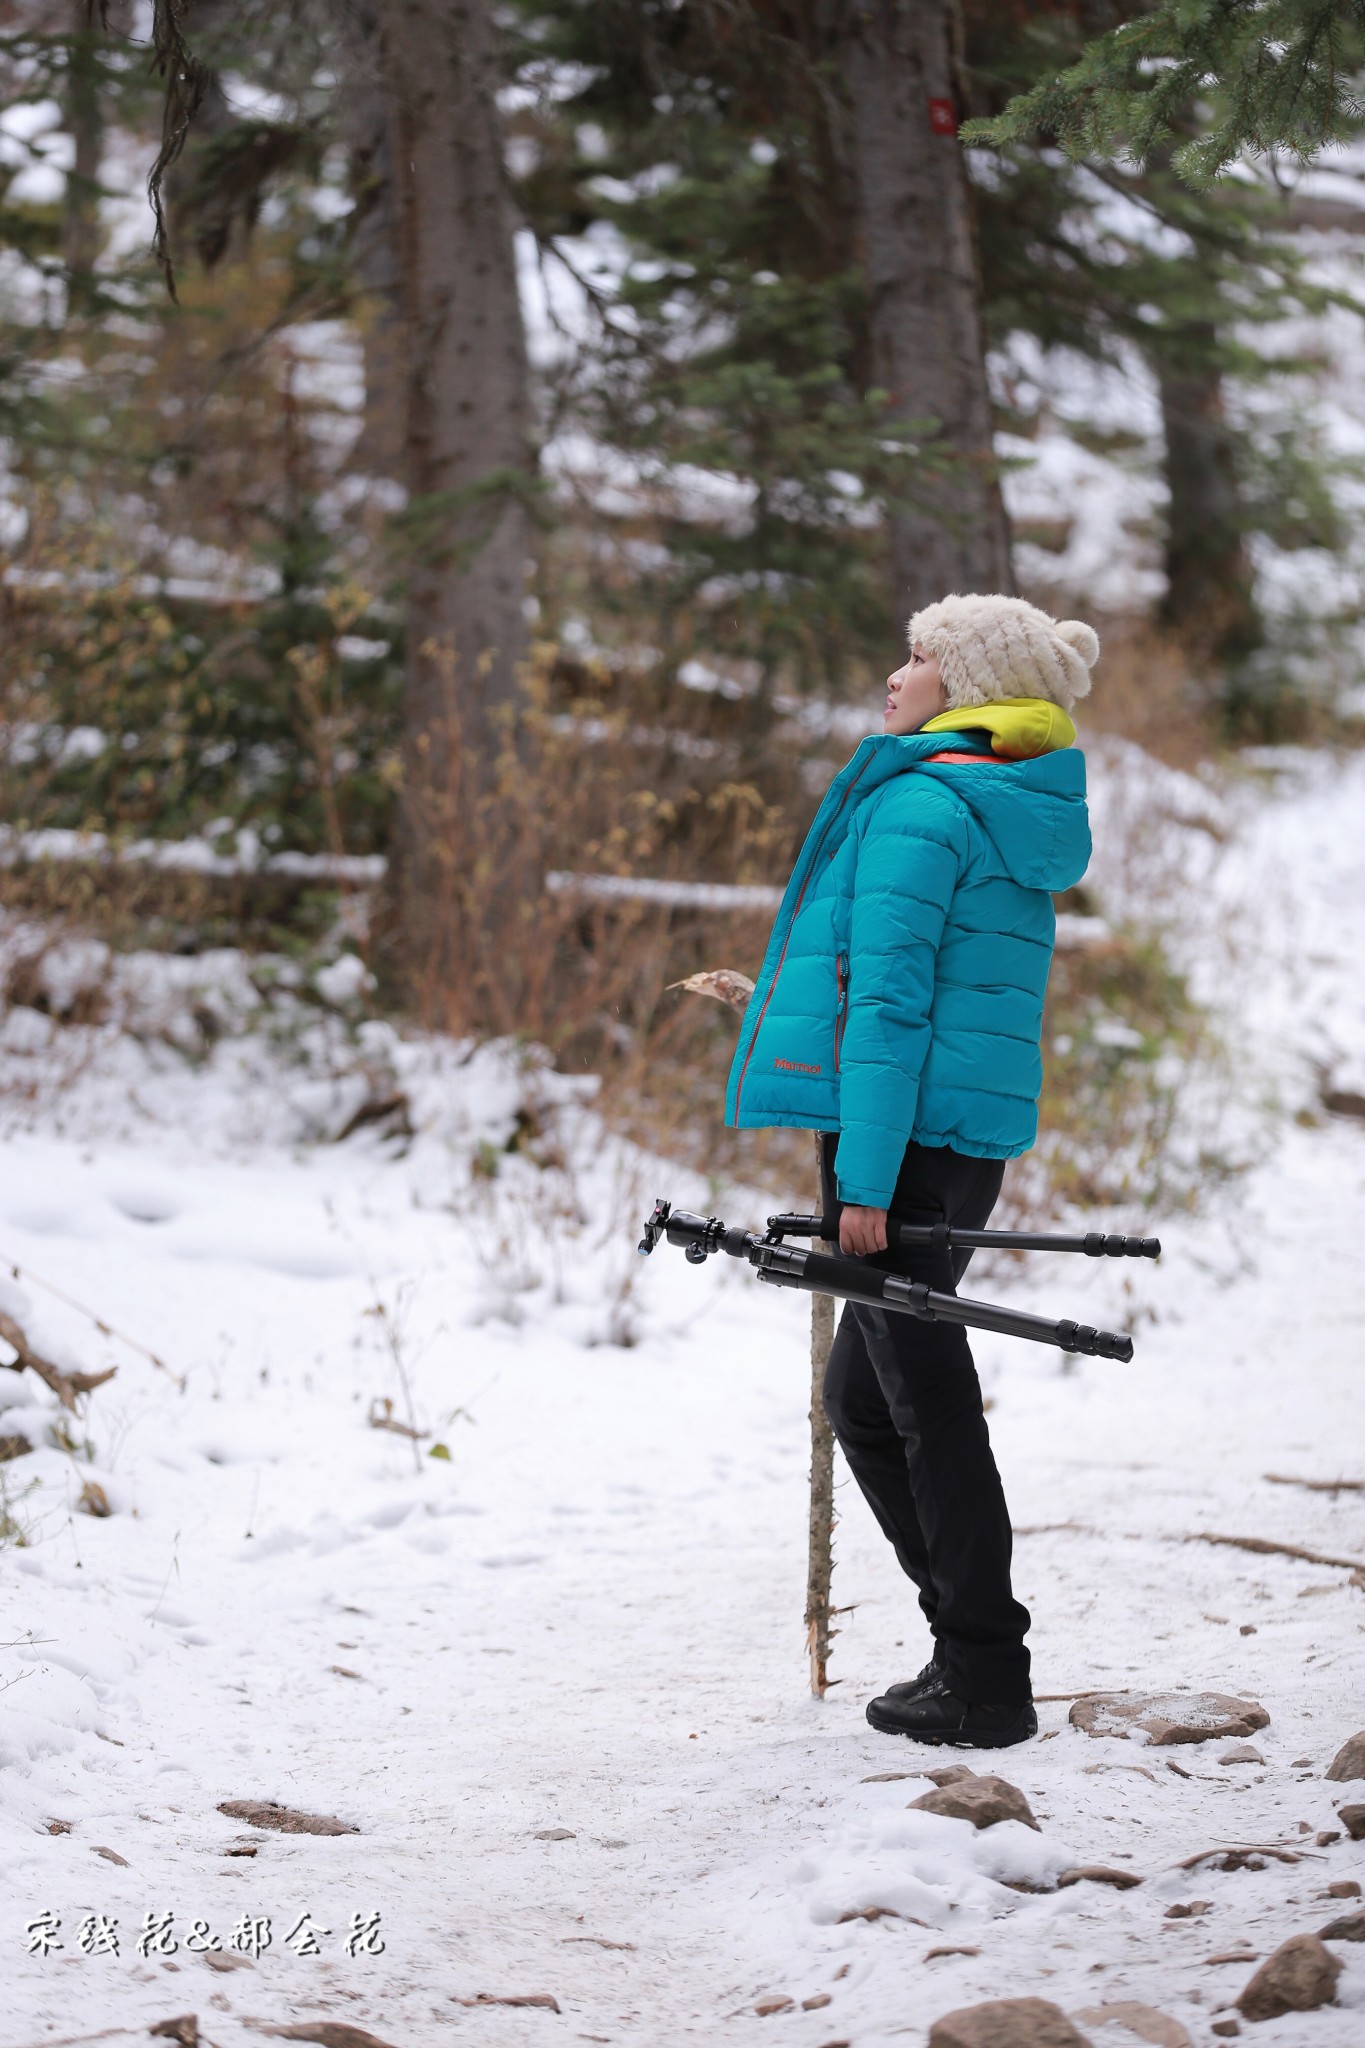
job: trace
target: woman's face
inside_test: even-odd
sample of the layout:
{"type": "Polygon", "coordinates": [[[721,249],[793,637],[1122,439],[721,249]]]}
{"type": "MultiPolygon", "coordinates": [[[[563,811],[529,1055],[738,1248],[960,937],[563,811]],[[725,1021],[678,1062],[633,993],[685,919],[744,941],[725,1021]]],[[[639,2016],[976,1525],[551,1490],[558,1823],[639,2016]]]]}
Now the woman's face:
{"type": "Polygon", "coordinates": [[[948,708],[937,655],[915,643],[909,661],[887,678],[887,697],[883,720],[884,734],[905,735],[918,731],[929,719],[948,708]]]}

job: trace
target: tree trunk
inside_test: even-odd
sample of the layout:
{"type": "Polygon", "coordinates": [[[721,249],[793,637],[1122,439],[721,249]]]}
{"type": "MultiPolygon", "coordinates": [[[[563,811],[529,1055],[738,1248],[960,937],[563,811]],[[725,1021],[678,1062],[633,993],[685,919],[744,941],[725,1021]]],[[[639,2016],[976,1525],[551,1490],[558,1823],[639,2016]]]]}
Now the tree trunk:
{"type": "Polygon", "coordinates": [[[900,505],[891,516],[891,563],[896,605],[913,610],[952,591],[1012,591],[1008,524],[996,474],[969,184],[955,120],[959,102],[954,0],[832,0],[831,19],[848,120],[847,154],[856,191],[858,243],[868,288],[873,383],[890,394],[890,413],[897,421],[933,421],[925,446],[949,460],[946,475],[925,477],[933,506],[900,505]]]}
{"type": "Polygon", "coordinates": [[[349,460],[351,468],[361,474],[397,479],[404,469],[404,403],[402,301],[391,148],[388,98],[381,74],[381,0],[361,0],[346,9],[344,28],[345,115],[350,185],[355,204],[350,265],[363,297],[356,311],[364,353],[365,399],[363,429],[349,460]]]}
{"type": "Polygon", "coordinates": [[[62,257],[68,276],[69,308],[74,313],[84,312],[89,300],[96,262],[100,251],[99,181],[104,139],[104,123],[96,45],[97,31],[86,0],[68,0],[72,36],[63,97],[65,124],[73,139],[74,159],[67,176],[62,234],[62,257]]]}
{"type": "Polygon", "coordinates": [[[492,789],[503,735],[497,713],[513,704],[526,637],[524,609],[532,473],[526,353],[515,271],[512,210],[504,173],[496,36],[490,0],[377,0],[403,315],[404,471],[410,498],[407,520],[407,661],[402,802],[396,849],[400,943],[410,962],[420,962],[433,998],[465,978],[477,926],[490,924],[500,864],[492,789]]]}
{"type": "Polygon", "coordinates": [[[1197,651],[1232,662],[1254,651],[1263,637],[1240,513],[1233,438],[1227,423],[1214,327],[1201,323],[1162,346],[1155,359],[1165,432],[1165,474],[1169,492],[1165,561],[1167,589],[1161,612],[1162,621],[1197,651]]]}

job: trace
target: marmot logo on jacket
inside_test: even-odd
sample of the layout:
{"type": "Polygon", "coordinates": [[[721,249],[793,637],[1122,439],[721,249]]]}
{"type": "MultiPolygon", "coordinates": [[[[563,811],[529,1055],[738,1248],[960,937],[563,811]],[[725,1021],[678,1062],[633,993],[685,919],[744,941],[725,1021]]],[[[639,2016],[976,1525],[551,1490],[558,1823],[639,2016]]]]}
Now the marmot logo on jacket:
{"type": "Polygon", "coordinates": [[[794,1061],[779,1057],[775,1057],[773,1061],[774,1067],[786,1071],[814,1075],[820,1074],[822,1070],[819,1063],[811,1064],[794,1061]]]}

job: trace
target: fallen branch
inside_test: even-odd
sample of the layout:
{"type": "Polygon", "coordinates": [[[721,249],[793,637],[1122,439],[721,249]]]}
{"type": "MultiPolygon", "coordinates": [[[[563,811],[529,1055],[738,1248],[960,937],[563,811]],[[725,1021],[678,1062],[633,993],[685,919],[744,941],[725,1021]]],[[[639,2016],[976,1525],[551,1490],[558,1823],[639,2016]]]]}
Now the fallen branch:
{"type": "Polygon", "coordinates": [[[1188,1871],[1206,1862],[1222,1859],[1220,1866],[1225,1872],[1247,1867],[1253,1857],[1270,1858],[1291,1865],[1302,1860],[1307,1852],[1300,1849],[1290,1849],[1281,1844],[1263,1845],[1226,1845],[1201,1852],[1181,1860],[1170,1867],[1188,1871]]]}
{"type": "Polygon", "coordinates": [[[1365,1479],[1318,1480],[1271,1473],[1262,1475],[1267,1482],[1282,1485],[1299,1487],[1310,1491],[1334,1494],[1345,1491],[1365,1493],[1365,1479]]]}
{"type": "Polygon", "coordinates": [[[55,1393],[64,1408],[75,1412],[78,1397],[92,1391],[115,1376],[117,1368],[112,1367],[100,1373],[66,1372],[34,1350],[22,1328],[12,1316],[0,1310],[0,1337],[16,1352],[16,1360],[7,1362],[10,1370],[30,1369],[55,1393]]]}
{"type": "Polygon", "coordinates": [[[451,1996],[453,2002],[463,2007],[496,2006],[543,2009],[559,2014],[561,2010],[555,1998],[548,1993],[501,1995],[479,1993],[472,1997],[451,1996]]]}
{"type": "Polygon", "coordinates": [[[1203,1531],[1188,1533],[1183,1540],[1201,1542],[1216,1546],[1233,1547],[1259,1554],[1284,1556],[1319,1566],[1345,1569],[1349,1571],[1365,1571],[1365,1562],[1357,1558],[1348,1558],[1320,1552],[1300,1546],[1281,1543],[1258,1537],[1243,1537],[1203,1531]]]}

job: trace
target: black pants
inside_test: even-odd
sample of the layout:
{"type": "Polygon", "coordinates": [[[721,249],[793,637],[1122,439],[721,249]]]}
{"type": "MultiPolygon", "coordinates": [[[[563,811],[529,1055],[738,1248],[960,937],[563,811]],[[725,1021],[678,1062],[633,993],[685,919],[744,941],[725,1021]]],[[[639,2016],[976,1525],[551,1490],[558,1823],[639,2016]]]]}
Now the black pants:
{"type": "MultiPolygon", "coordinates": [[[[1010,1581],[1012,1530],[984,1416],[980,1386],[964,1330],[955,1324],[923,1322],[905,1314],[850,1302],[843,1307],[825,1378],[825,1410],[852,1472],[903,1568],[914,1584],[953,1692],[976,1704],[1013,1704],[1029,1699],[1028,1610],[1013,1598],[1010,1581]]],[[[892,1218],[984,1227],[999,1194],[1004,1163],[911,1144],[906,1149],[890,1211],[892,1218]]],[[[892,1249],[868,1262],[909,1275],[939,1290],[954,1292],[972,1254],[892,1249]]],[[[835,1214],[833,1160],[838,1134],[825,1134],[821,1145],[824,1214],[835,1214]]]]}

